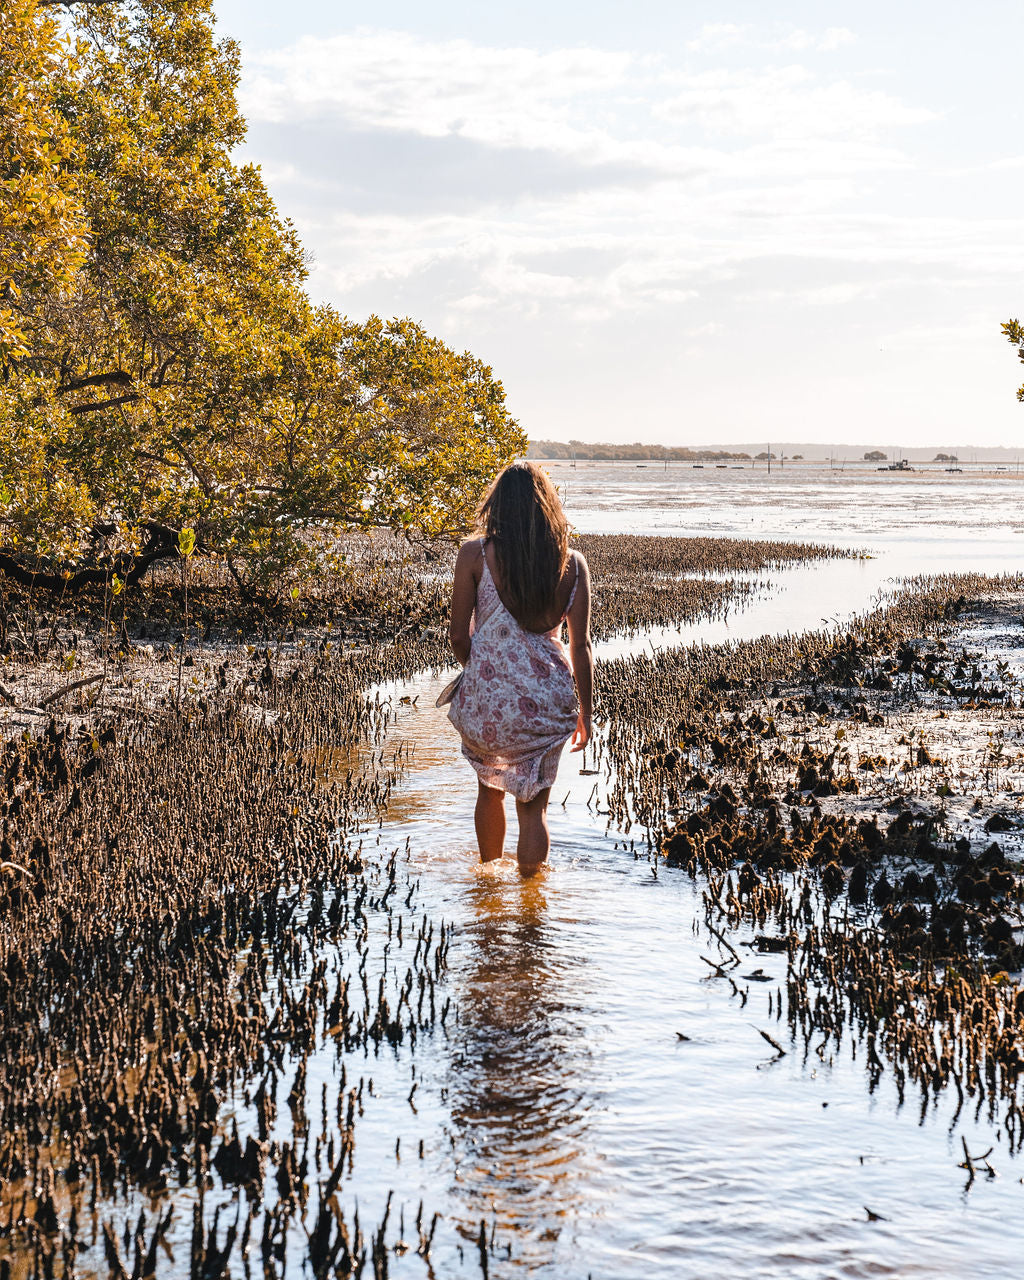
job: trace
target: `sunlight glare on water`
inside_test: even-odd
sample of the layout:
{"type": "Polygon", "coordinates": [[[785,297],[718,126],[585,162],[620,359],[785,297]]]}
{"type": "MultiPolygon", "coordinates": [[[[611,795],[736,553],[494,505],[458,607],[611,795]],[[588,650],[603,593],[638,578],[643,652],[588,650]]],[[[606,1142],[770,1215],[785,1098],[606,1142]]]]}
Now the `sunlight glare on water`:
{"type": "Polygon", "coordinates": [[[562,493],[568,515],[580,532],[617,532],[765,538],[827,542],[886,555],[896,573],[938,572],[955,564],[974,568],[988,556],[1020,556],[1024,522],[1020,501],[1024,479],[1014,471],[999,474],[976,472],[949,475],[943,468],[925,468],[911,474],[879,473],[872,464],[851,464],[844,470],[830,470],[828,465],[792,465],[767,475],[762,465],[722,471],[712,466],[697,471],[685,463],[639,469],[629,464],[578,463],[575,469],[566,462],[543,463],[562,493]]]}

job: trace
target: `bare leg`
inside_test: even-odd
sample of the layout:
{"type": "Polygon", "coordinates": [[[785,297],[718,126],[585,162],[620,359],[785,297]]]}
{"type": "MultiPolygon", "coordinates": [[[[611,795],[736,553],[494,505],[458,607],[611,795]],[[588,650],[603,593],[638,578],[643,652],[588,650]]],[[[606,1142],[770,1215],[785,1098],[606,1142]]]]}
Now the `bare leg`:
{"type": "Polygon", "coordinates": [[[485,786],[478,778],[478,796],[475,809],[475,823],[481,859],[484,863],[502,858],[506,826],[506,820],[504,803],[505,795],[503,791],[485,786]]]}
{"type": "Polygon", "coordinates": [[[521,873],[525,876],[533,875],[547,859],[550,847],[550,838],[547,823],[547,806],[551,787],[542,790],[532,800],[525,802],[517,800],[516,804],[519,829],[517,856],[521,873]]]}

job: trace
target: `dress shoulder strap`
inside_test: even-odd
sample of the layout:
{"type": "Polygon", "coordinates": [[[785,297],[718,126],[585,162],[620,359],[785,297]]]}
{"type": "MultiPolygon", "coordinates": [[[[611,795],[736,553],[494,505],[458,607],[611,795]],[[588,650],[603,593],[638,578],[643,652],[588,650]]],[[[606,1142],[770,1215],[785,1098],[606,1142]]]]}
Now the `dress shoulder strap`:
{"type": "Polygon", "coordinates": [[[579,581],[579,562],[575,551],[571,551],[570,555],[572,559],[574,568],[574,577],[573,584],[568,602],[562,616],[563,621],[566,618],[573,604],[579,581]]]}
{"type": "Polygon", "coordinates": [[[502,603],[488,563],[485,549],[486,545],[486,539],[480,539],[479,544],[481,552],[482,563],[479,578],[476,589],[476,601],[474,615],[475,625],[477,629],[489,618],[502,603]]]}

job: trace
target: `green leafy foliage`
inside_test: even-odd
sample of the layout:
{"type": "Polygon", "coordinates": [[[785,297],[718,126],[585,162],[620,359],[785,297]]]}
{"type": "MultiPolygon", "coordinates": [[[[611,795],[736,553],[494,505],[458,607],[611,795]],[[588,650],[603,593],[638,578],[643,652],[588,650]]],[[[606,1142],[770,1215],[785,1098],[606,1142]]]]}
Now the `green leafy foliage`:
{"type": "MultiPolygon", "coordinates": [[[[1016,320],[1011,320],[1002,325],[1002,331],[1010,343],[1016,347],[1019,360],[1024,364],[1024,327],[1016,320]]],[[[1024,402],[1024,384],[1017,390],[1017,400],[1024,402]]]]}
{"type": "Polygon", "coordinates": [[[215,41],[210,0],[127,0],[120,4],[75,6],[60,22],[33,0],[8,0],[0,15],[0,140],[4,204],[0,219],[0,569],[60,574],[114,558],[127,570],[182,550],[179,531],[191,531],[195,554],[226,556],[240,583],[259,588],[322,566],[342,528],[382,526],[433,536],[463,529],[486,482],[526,444],[489,369],[469,353],[458,354],[409,319],[352,321],[306,297],[304,253],[292,226],[277,213],[256,167],[232,161],[245,129],[235,101],[239,51],[230,40],[215,41]]]}

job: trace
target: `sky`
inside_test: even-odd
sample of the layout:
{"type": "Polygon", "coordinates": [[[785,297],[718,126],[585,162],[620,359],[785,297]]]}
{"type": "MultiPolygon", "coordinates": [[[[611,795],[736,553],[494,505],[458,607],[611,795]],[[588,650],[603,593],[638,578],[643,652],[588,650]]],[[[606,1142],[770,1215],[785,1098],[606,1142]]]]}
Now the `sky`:
{"type": "Polygon", "coordinates": [[[1024,372],[999,330],[1002,321],[1024,315],[1024,95],[1020,93],[1024,6],[1017,0],[778,3],[662,0],[520,0],[514,5],[396,2],[371,7],[318,0],[216,0],[218,31],[239,41],[242,59],[241,103],[250,127],[243,157],[259,164],[282,213],[293,219],[312,258],[309,293],[352,317],[409,315],[453,346],[483,358],[505,386],[509,409],[532,439],[713,444],[759,439],[1016,445],[1024,440],[1024,406],[1014,398],[1024,372]]]}

